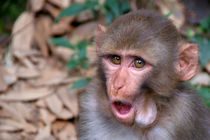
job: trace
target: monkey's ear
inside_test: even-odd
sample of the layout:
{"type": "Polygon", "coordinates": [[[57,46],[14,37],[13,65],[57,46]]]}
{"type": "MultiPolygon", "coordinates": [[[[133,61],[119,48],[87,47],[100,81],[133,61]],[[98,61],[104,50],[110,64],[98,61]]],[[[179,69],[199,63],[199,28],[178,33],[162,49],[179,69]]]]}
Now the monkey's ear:
{"type": "Polygon", "coordinates": [[[96,46],[96,52],[98,52],[98,48],[102,45],[102,40],[106,31],[106,27],[99,24],[97,28],[96,37],[95,36],[96,46]]]}
{"type": "Polygon", "coordinates": [[[177,68],[179,75],[179,77],[181,81],[185,81],[191,79],[196,73],[198,62],[199,55],[198,54],[198,45],[196,44],[185,44],[180,47],[179,55],[179,59],[178,70],[177,68]]]}

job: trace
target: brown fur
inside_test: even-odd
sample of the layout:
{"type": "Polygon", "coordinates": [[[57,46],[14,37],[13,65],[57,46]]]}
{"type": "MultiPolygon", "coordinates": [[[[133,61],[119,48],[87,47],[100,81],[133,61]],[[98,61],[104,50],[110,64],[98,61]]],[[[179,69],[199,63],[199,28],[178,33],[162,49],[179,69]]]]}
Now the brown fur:
{"type": "Polygon", "coordinates": [[[101,59],[99,61],[98,75],[89,86],[86,93],[82,94],[80,97],[80,103],[81,111],[80,115],[79,136],[79,140],[206,140],[210,139],[210,116],[209,111],[201,102],[197,94],[183,83],[179,81],[178,75],[175,69],[175,64],[179,58],[179,48],[178,44],[182,41],[176,29],[171,22],[167,19],[154,12],[145,10],[141,10],[120,17],[111,25],[109,27],[101,40],[97,40],[97,43],[102,45],[98,49],[99,56],[109,53],[114,53],[115,50],[129,49],[136,50],[140,55],[144,55],[147,57],[154,67],[152,72],[141,88],[142,95],[146,103],[149,97],[154,100],[158,108],[158,116],[156,120],[152,125],[145,128],[140,127],[134,123],[131,125],[126,125],[122,124],[115,118],[110,110],[108,96],[107,98],[106,80],[101,59]]]}

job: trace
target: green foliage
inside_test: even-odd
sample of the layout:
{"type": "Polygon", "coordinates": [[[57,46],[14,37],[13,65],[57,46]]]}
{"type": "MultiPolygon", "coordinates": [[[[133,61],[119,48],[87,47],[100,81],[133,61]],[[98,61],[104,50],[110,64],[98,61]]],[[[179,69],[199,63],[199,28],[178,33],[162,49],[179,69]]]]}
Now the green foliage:
{"type": "Polygon", "coordinates": [[[76,89],[85,87],[90,81],[92,79],[88,78],[83,78],[85,79],[81,79],[76,82],[72,85],[71,89],[76,89]]]}
{"type": "Polygon", "coordinates": [[[83,11],[88,10],[94,10],[98,4],[98,1],[94,0],[85,0],[87,1],[83,4],[84,3],[74,3],[72,4],[67,8],[61,11],[61,12],[57,18],[56,17],[56,22],[63,17],[70,16],[78,15],[79,14],[83,11]]]}
{"type": "Polygon", "coordinates": [[[53,44],[57,46],[62,45],[60,46],[66,47],[70,49],[74,49],[73,45],[65,38],[63,37],[56,37],[58,38],[53,38],[50,40],[53,44]]]}
{"type": "MultiPolygon", "coordinates": [[[[98,18],[99,13],[103,13],[106,19],[107,23],[111,23],[114,19],[130,10],[130,6],[126,0],[107,0],[102,4],[97,0],[86,0],[85,3],[74,3],[70,5],[70,6],[63,10],[61,12],[57,18],[56,17],[55,22],[57,22],[62,18],[64,17],[77,15],[84,11],[88,10],[92,11],[96,18],[97,16],[98,18]]],[[[84,40],[76,44],[71,44],[68,40],[63,37],[58,37],[60,38],[53,38],[49,40],[56,46],[61,46],[74,50],[75,52],[70,58],[70,59],[67,65],[68,70],[70,71],[74,69],[82,67],[83,68],[88,68],[88,62],[87,64],[88,59],[86,55],[87,51],[87,47],[90,43],[86,40],[84,40]]],[[[85,78],[78,81],[73,84],[72,89],[81,88],[86,86],[90,80],[90,78],[85,78]]]]}
{"type": "MultiPolygon", "coordinates": [[[[75,44],[72,45],[67,39],[63,37],[58,37],[60,38],[54,38],[50,39],[50,42],[57,46],[62,46],[71,49],[75,51],[75,53],[71,55],[70,59],[67,65],[68,70],[70,71],[74,69],[82,67],[83,68],[88,68],[88,59],[86,53],[87,55],[87,46],[91,43],[86,40],[84,40],[75,44]]],[[[90,80],[89,78],[85,78],[78,81],[73,84],[72,89],[81,88],[87,85],[90,80]]]]}
{"type": "Polygon", "coordinates": [[[205,104],[209,107],[210,107],[210,87],[200,87],[202,88],[198,88],[198,91],[201,96],[202,97],[204,98],[202,98],[205,104]]]}
{"type": "Polygon", "coordinates": [[[123,0],[106,0],[104,4],[101,8],[103,10],[101,10],[102,12],[105,16],[107,23],[111,23],[114,19],[123,14],[129,11],[130,10],[130,6],[127,1],[123,0]]]}
{"type": "Polygon", "coordinates": [[[170,12],[164,15],[164,17],[169,18],[173,13],[171,10],[170,12]]]}
{"type": "Polygon", "coordinates": [[[76,44],[72,45],[66,38],[62,37],[57,37],[59,38],[51,38],[50,40],[53,44],[57,46],[61,46],[74,50],[75,52],[71,57],[69,63],[68,61],[67,67],[69,71],[73,69],[78,68],[80,66],[84,68],[88,68],[88,62],[87,64],[88,59],[86,55],[87,51],[87,46],[91,44],[86,40],[82,40],[84,41],[79,42],[76,44]]]}
{"type": "Polygon", "coordinates": [[[205,38],[205,34],[209,34],[210,32],[210,17],[207,18],[201,22],[201,23],[198,27],[196,31],[195,31],[191,29],[190,28],[187,32],[187,35],[188,39],[189,39],[198,44],[199,45],[199,49],[200,61],[202,67],[204,68],[206,64],[207,64],[209,60],[210,62],[210,38],[206,37],[205,38]]]}
{"type": "Polygon", "coordinates": [[[0,11],[0,33],[5,32],[9,32],[7,31],[11,32],[7,29],[7,26],[12,26],[12,24],[15,20],[25,9],[26,3],[28,1],[24,0],[1,0],[0,3],[1,6],[0,11]]]}
{"type": "Polygon", "coordinates": [[[130,10],[130,6],[126,0],[106,0],[105,3],[101,4],[97,1],[99,0],[86,0],[85,3],[74,3],[67,8],[62,11],[56,19],[56,23],[60,18],[68,16],[72,16],[77,15],[86,10],[89,10],[93,12],[96,17],[97,17],[99,13],[103,13],[106,19],[107,23],[111,23],[114,19],[123,14],[129,11],[130,10]]]}

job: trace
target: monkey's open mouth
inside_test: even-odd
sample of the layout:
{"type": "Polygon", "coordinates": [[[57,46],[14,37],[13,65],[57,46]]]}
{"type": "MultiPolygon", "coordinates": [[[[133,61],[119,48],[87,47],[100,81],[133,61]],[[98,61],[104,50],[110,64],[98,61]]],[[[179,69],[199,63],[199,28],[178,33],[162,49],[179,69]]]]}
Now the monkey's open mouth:
{"type": "Polygon", "coordinates": [[[129,113],[132,107],[132,105],[128,103],[125,103],[120,101],[116,101],[112,103],[114,104],[113,105],[116,110],[117,111],[119,111],[117,112],[123,115],[129,113]]]}

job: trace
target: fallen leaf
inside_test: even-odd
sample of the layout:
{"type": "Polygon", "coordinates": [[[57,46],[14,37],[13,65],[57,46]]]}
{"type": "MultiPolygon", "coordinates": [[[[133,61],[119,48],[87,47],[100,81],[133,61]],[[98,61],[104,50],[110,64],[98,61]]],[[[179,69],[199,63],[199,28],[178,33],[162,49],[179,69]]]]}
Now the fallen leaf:
{"type": "Polygon", "coordinates": [[[40,128],[38,131],[38,133],[36,137],[35,136],[35,140],[56,140],[54,136],[51,135],[51,132],[50,125],[45,126],[44,128],[40,128]]]}
{"type": "Polygon", "coordinates": [[[4,109],[6,113],[7,111],[10,115],[10,117],[20,122],[26,123],[24,122],[26,122],[23,115],[22,116],[21,112],[18,112],[13,106],[6,103],[0,102],[0,107],[2,107],[3,111],[4,109]]]}
{"type": "Polygon", "coordinates": [[[1,69],[3,68],[1,66],[0,69],[0,91],[5,91],[6,90],[8,86],[5,80],[4,81],[4,77],[1,69]]]}
{"type": "Polygon", "coordinates": [[[176,0],[166,1],[168,0],[161,0],[157,2],[156,3],[158,7],[159,7],[162,14],[165,15],[169,14],[170,12],[172,13],[169,17],[169,19],[171,19],[175,26],[179,29],[182,27],[185,21],[185,14],[184,5],[180,2],[176,0]]]}
{"type": "Polygon", "coordinates": [[[62,110],[63,106],[62,102],[60,100],[57,96],[58,95],[53,94],[49,96],[48,96],[45,101],[46,101],[46,103],[48,107],[50,110],[51,111],[55,114],[60,114],[62,110]]]}
{"type": "Polygon", "coordinates": [[[37,131],[36,127],[28,123],[22,123],[14,120],[8,119],[0,119],[0,131],[13,131],[11,132],[17,131],[24,130],[28,132],[35,132],[37,131]]]}
{"type": "Polygon", "coordinates": [[[56,18],[59,14],[61,11],[61,9],[57,8],[54,6],[48,3],[46,3],[43,8],[43,10],[47,12],[54,18],[56,18]]]}
{"type": "Polygon", "coordinates": [[[14,55],[18,56],[22,56],[26,55],[24,53],[25,51],[30,52],[31,48],[32,40],[33,42],[34,32],[34,18],[32,13],[28,12],[25,12],[21,14],[16,21],[13,27],[12,34],[14,34],[11,45],[13,50],[14,55]]]}
{"type": "Polygon", "coordinates": [[[20,66],[20,67],[17,68],[17,72],[16,75],[17,77],[26,79],[35,78],[39,76],[40,76],[40,72],[35,68],[33,68],[33,69],[20,66]]]}
{"type": "Polygon", "coordinates": [[[70,39],[69,39],[71,43],[75,43],[75,39],[73,38],[77,37],[79,42],[80,41],[81,41],[85,39],[90,39],[94,37],[95,32],[97,28],[98,23],[94,21],[95,22],[90,22],[79,26],[73,30],[71,34],[70,39]]]}
{"type": "Polygon", "coordinates": [[[46,85],[46,86],[59,84],[63,82],[63,81],[67,76],[67,71],[61,70],[54,68],[47,68],[41,72],[40,78],[34,79],[36,80],[31,80],[31,83],[36,86],[41,86],[46,85]]]}
{"type": "Polygon", "coordinates": [[[46,16],[42,16],[38,19],[37,20],[37,21],[35,25],[36,30],[35,31],[35,40],[42,53],[42,55],[47,56],[49,55],[49,50],[48,46],[47,41],[51,33],[52,20],[48,17],[46,16]]]}
{"type": "Polygon", "coordinates": [[[59,139],[62,140],[77,140],[76,134],[76,130],[74,125],[70,123],[69,123],[62,129],[63,130],[59,132],[61,133],[58,134],[59,139]]]}
{"type": "Polygon", "coordinates": [[[70,91],[69,88],[63,87],[64,88],[59,88],[57,92],[58,92],[58,95],[66,107],[72,112],[74,116],[77,116],[79,111],[78,108],[79,107],[78,104],[78,100],[77,93],[74,91],[70,91]]]}
{"type": "Polygon", "coordinates": [[[72,0],[48,0],[49,2],[61,8],[65,8],[69,6],[72,0]]]}
{"type": "Polygon", "coordinates": [[[49,95],[52,94],[52,90],[51,90],[48,88],[35,88],[37,89],[32,88],[30,89],[25,89],[21,91],[11,91],[5,94],[1,95],[0,96],[0,101],[30,101],[38,99],[49,95]]]}
{"type": "Polygon", "coordinates": [[[52,31],[51,35],[53,36],[58,35],[62,35],[66,33],[70,32],[74,29],[73,28],[70,24],[75,18],[74,16],[72,17],[67,17],[63,18],[60,20],[59,21],[59,22],[55,24],[54,23],[52,27],[52,31]]]}
{"type": "Polygon", "coordinates": [[[40,111],[40,116],[39,116],[41,121],[45,123],[45,125],[49,125],[54,121],[56,120],[56,116],[54,115],[44,108],[40,108],[39,113],[40,111]]]}
{"type": "Polygon", "coordinates": [[[37,12],[41,10],[44,4],[44,1],[46,0],[30,0],[30,5],[32,9],[33,12],[37,12]]]}
{"type": "Polygon", "coordinates": [[[9,85],[14,84],[17,80],[16,71],[17,67],[14,65],[10,66],[5,66],[3,67],[2,65],[1,70],[0,72],[2,73],[3,78],[7,85],[9,85]]]}

